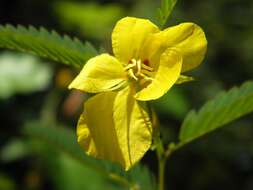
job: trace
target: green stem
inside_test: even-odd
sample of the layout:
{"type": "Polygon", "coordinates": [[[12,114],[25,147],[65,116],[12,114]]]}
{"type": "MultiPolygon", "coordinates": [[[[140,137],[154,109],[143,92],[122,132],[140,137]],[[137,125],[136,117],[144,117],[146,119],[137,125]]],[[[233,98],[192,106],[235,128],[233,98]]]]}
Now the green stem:
{"type": "Polygon", "coordinates": [[[152,110],[152,109],[149,103],[147,101],[147,104],[146,104],[151,118],[154,130],[154,134],[153,139],[154,137],[154,142],[156,150],[157,157],[158,163],[158,190],[163,190],[165,189],[165,185],[164,181],[165,177],[165,168],[167,159],[168,159],[173,151],[172,146],[165,150],[161,139],[160,136],[159,123],[156,116],[152,110]]]}
{"type": "Polygon", "coordinates": [[[165,151],[161,140],[159,136],[157,136],[156,139],[156,149],[158,161],[158,190],[162,190],[166,189],[164,187],[165,182],[164,184],[165,172],[165,168],[166,164],[167,156],[165,153],[165,151]]]}
{"type": "Polygon", "coordinates": [[[130,183],[129,181],[122,177],[114,173],[111,173],[111,175],[110,173],[108,177],[110,177],[108,178],[118,183],[119,184],[120,184],[130,189],[135,186],[133,185],[135,184],[130,183]]]}
{"type": "Polygon", "coordinates": [[[165,175],[165,171],[166,159],[159,159],[158,164],[159,165],[158,176],[159,181],[158,182],[158,190],[164,190],[164,183],[165,185],[164,181],[165,175]]]}
{"type": "Polygon", "coordinates": [[[157,137],[156,141],[157,143],[156,149],[158,160],[158,190],[164,190],[165,188],[165,173],[166,163],[168,159],[175,150],[175,146],[176,145],[172,144],[165,150],[164,148],[161,140],[160,137],[157,137]]]}

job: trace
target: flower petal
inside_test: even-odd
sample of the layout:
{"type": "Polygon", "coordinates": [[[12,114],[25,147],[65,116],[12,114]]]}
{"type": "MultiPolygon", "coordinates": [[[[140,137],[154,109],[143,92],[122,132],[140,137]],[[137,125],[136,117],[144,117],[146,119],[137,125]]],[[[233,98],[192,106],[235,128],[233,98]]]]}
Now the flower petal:
{"type": "Polygon", "coordinates": [[[142,158],[146,152],[150,148],[152,141],[152,125],[148,114],[144,105],[134,99],[134,94],[133,89],[129,88],[129,89],[126,88],[119,93],[115,100],[113,118],[114,118],[115,128],[117,132],[120,147],[124,156],[125,162],[125,169],[127,170],[142,158]]]}
{"type": "Polygon", "coordinates": [[[138,59],[140,54],[141,49],[147,38],[150,34],[154,33],[159,31],[158,27],[148,20],[131,17],[125,17],[117,22],[112,34],[112,45],[114,54],[118,59],[124,63],[128,63],[129,60],[133,58],[138,59]]]}
{"type": "Polygon", "coordinates": [[[199,65],[203,60],[206,52],[207,46],[207,41],[205,35],[205,34],[201,28],[197,25],[193,23],[183,23],[173,27],[170,27],[161,32],[157,35],[159,39],[163,42],[163,46],[169,48],[167,47],[172,47],[178,49],[182,55],[183,56],[183,60],[182,71],[183,72],[190,70],[199,65]]]}
{"type": "Polygon", "coordinates": [[[183,58],[182,71],[183,72],[190,70],[197,66],[202,62],[206,52],[207,46],[207,41],[204,33],[202,29],[197,25],[193,23],[183,23],[176,26],[170,27],[158,33],[152,35],[149,39],[145,45],[143,53],[147,55],[152,62],[157,62],[162,52],[168,48],[174,48],[178,50],[182,54],[183,58]]]}
{"type": "Polygon", "coordinates": [[[86,118],[84,114],[82,114],[79,119],[77,127],[77,135],[78,139],[77,139],[79,143],[86,151],[88,155],[96,155],[97,150],[93,140],[91,137],[89,128],[87,126],[87,116],[86,118]]]}
{"type": "Polygon", "coordinates": [[[145,101],[157,99],[164,95],[176,82],[180,75],[182,64],[182,57],[176,50],[172,49],[168,49],[161,55],[159,64],[153,81],[145,88],[144,88],[137,93],[136,92],[135,98],[138,100],[145,101]]]}
{"type": "Polygon", "coordinates": [[[118,139],[116,133],[115,127],[112,116],[113,116],[113,105],[117,92],[107,92],[105,93],[101,93],[94,96],[87,100],[84,106],[84,111],[80,118],[78,123],[77,130],[78,142],[88,155],[103,159],[107,159],[115,162],[124,163],[124,159],[121,150],[119,146],[118,139]]]}
{"type": "Polygon", "coordinates": [[[134,98],[130,88],[128,87],[120,91],[116,92],[111,92],[101,93],[89,99],[85,104],[85,110],[80,118],[77,129],[78,141],[79,143],[89,155],[102,159],[107,159],[119,163],[126,171],[144,156],[145,153],[150,147],[152,139],[152,129],[150,120],[146,111],[134,98]]]}
{"type": "Polygon", "coordinates": [[[85,64],[83,68],[79,74],[72,82],[69,86],[70,89],[74,88],[80,90],[91,93],[95,93],[109,91],[119,88],[122,86],[127,78],[126,77],[124,69],[122,65],[117,59],[112,56],[108,54],[102,54],[100,55],[95,57],[91,59],[85,64]]]}

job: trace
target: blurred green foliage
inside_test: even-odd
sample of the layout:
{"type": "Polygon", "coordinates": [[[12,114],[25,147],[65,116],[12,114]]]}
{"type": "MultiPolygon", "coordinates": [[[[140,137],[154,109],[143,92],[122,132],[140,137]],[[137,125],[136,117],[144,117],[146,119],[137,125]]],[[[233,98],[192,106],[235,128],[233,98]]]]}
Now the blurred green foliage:
{"type": "Polygon", "coordinates": [[[26,147],[28,146],[21,140],[19,139],[15,139],[11,141],[1,149],[0,156],[1,161],[5,162],[9,162],[14,161],[19,159],[23,159],[26,156],[31,153],[30,149],[26,147]]]}
{"type": "Polygon", "coordinates": [[[77,32],[80,31],[85,37],[98,39],[101,40],[105,39],[106,36],[109,36],[113,27],[117,20],[118,20],[123,16],[124,12],[123,7],[116,4],[100,5],[94,2],[94,3],[89,2],[87,3],[83,2],[81,3],[74,2],[60,1],[55,4],[55,10],[64,27],[67,29],[71,29],[75,28],[77,32]]]}
{"type": "Polygon", "coordinates": [[[4,174],[1,174],[0,172],[0,189],[7,190],[15,190],[16,188],[15,182],[9,178],[9,177],[4,174]]]}
{"type": "Polygon", "coordinates": [[[52,71],[51,67],[47,64],[41,62],[38,58],[28,55],[9,53],[5,53],[0,55],[0,98],[9,98],[9,97],[19,93],[29,93],[40,90],[45,89],[50,84],[52,77],[52,71]]]}
{"type": "Polygon", "coordinates": [[[174,88],[170,90],[170,92],[166,94],[158,100],[157,100],[151,103],[154,107],[154,109],[159,113],[157,114],[165,115],[170,114],[177,119],[183,119],[185,115],[190,108],[187,98],[184,93],[180,88],[180,86],[176,87],[174,87],[174,88]]]}
{"type": "MultiPolygon", "coordinates": [[[[6,98],[0,100],[1,122],[0,144],[1,148],[0,179],[0,189],[75,189],[121,189],[122,187],[101,176],[72,157],[72,153],[67,155],[62,147],[59,152],[54,143],[50,143],[42,137],[51,132],[48,128],[58,126],[55,122],[60,121],[65,126],[74,128],[79,112],[67,117],[61,106],[68,100],[73,104],[74,100],[67,96],[68,92],[52,85],[54,77],[50,77],[52,73],[57,77],[57,71],[63,68],[52,63],[46,64],[38,59],[27,60],[30,64],[23,63],[23,55],[10,54],[8,60],[12,59],[15,63],[9,63],[8,67],[13,65],[6,79],[0,75],[0,86],[12,85],[10,92],[6,95],[1,95],[5,87],[0,87],[0,96],[6,98]],[[44,75],[40,65],[49,69],[45,78],[49,77],[45,83],[36,83],[36,77],[44,75]],[[33,124],[37,131],[37,137],[31,128],[24,136],[24,123],[33,124]],[[58,91],[57,101],[53,99],[49,101],[51,91],[58,91]],[[46,101],[55,106],[53,111],[45,108],[46,101]],[[40,123],[46,124],[43,129],[44,133],[40,131],[40,123]],[[45,115],[38,119],[38,114],[45,115]],[[31,121],[40,119],[35,124],[31,121]],[[52,117],[52,112],[57,113],[52,117]],[[21,69],[26,67],[27,71],[21,69]]],[[[207,100],[211,99],[221,90],[230,88],[252,78],[253,70],[252,64],[253,58],[253,26],[252,22],[253,14],[253,0],[196,0],[186,1],[180,0],[167,21],[168,26],[189,21],[197,23],[204,29],[209,43],[208,48],[208,55],[203,64],[189,75],[195,78],[194,82],[178,85],[153,104],[158,114],[162,128],[162,135],[168,144],[176,138],[183,118],[191,108],[198,108],[207,100]]],[[[243,190],[253,190],[253,168],[252,113],[216,133],[211,134],[190,145],[186,146],[172,157],[167,168],[166,182],[169,189],[208,190],[218,189],[243,190]]],[[[0,9],[0,20],[2,25],[6,23],[42,26],[49,29],[55,29],[61,33],[68,33],[72,36],[78,35],[79,39],[91,41],[96,44],[98,50],[103,48],[106,52],[110,51],[110,32],[118,18],[128,15],[148,18],[158,23],[155,16],[159,7],[160,1],[146,0],[119,0],[89,1],[73,0],[69,1],[53,0],[23,1],[19,0],[11,1],[3,0],[0,9]]],[[[138,167],[124,176],[145,189],[154,189],[154,181],[149,171],[156,172],[155,159],[152,152],[146,155],[143,161],[150,169],[138,167]]],[[[109,163],[106,169],[121,175],[125,175],[116,168],[111,168],[109,163]]],[[[64,141],[63,138],[57,139],[58,135],[52,132],[51,138],[60,142],[64,141]]],[[[0,73],[8,73],[1,66],[1,59],[7,56],[2,53],[0,61],[0,73]]],[[[73,140],[74,132],[70,130],[73,140]]]]}

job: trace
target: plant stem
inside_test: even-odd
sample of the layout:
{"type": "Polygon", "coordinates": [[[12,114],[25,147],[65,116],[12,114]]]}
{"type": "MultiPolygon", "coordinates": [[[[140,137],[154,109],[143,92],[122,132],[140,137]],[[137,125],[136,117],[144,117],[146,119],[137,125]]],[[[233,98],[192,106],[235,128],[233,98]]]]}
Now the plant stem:
{"type": "Polygon", "coordinates": [[[161,140],[159,136],[157,136],[156,139],[156,149],[158,161],[158,190],[164,190],[164,186],[165,170],[166,160],[167,160],[164,148],[161,140]]]}
{"type": "Polygon", "coordinates": [[[159,122],[155,113],[152,109],[149,103],[145,104],[147,105],[148,111],[151,117],[152,122],[154,130],[154,137],[153,135],[155,147],[157,156],[158,164],[158,190],[165,190],[165,180],[164,182],[165,176],[165,168],[167,159],[169,158],[173,150],[169,147],[165,150],[161,139],[160,136],[159,122]]]}
{"type": "Polygon", "coordinates": [[[111,175],[110,173],[108,177],[110,177],[108,178],[118,183],[119,184],[120,184],[130,189],[135,185],[133,184],[132,184],[126,179],[114,173],[111,173],[111,175]]]}
{"type": "Polygon", "coordinates": [[[165,171],[166,159],[160,158],[158,161],[159,168],[158,171],[158,181],[159,179],[158,184],[158,190],[164,190],[164,183],[165,185],[164,181],[165,175],[165,171]]]}

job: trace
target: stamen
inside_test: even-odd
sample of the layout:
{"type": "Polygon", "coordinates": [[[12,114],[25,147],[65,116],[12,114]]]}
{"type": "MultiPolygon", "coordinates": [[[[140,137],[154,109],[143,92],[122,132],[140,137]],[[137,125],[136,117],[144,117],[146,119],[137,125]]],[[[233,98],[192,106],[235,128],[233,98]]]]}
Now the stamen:
{"type": "Polygon", "coordinates": [[[136,59],[131,59],[131,62],[136,65],[137,63],[136,59]]]}
{"type": "Polygon", "coordinates": [[[150,75],[154,72],[146,70],[145,70],[142,70],[141,73],[148,75],[150,75]]]}
{"type": "Polygon", "coordinates": [[[128,64],[125,68],[124,66],[124,69],[127,70],[136,66],[136,64],[134,63],[130,63],[132,64],[128,64]]]}
{"type": "Polygon", "coordinates": [[[137,76],[140,75],[141,71],[141,67],[142,65],[141,60],[138,60],[137,63],[137,73],[136,74],[137,76]]]}
{"type": "Polygon", "coordinates": [[[151,76],[150,78],[150,76],[154,70],[153,68],[149,66],[149,61],[145,59],[143,63],[139,58],[138,60],[134,59],[131,59],[128,64],[124,68],[128,73],[130,77],[137,81],[140,79],[143,79],[147,81],[154,80],[151,76]]]}
{"type": "Polygon", "coordinates": [[[134,74],[132,69],[129,69],[128,71],[129,75],[137,81],[138,81],[138,79],[134,74]]]}
{"type": "Polygon", "coordinates": [[[150,70],[148,71],[153,71],[154,69],[152,67],[148,66],[147,65],[142,63],[141,65],[143,69],[150,70]]]}
{"type": "Polygon", "coordinates": [[[139,75],[141,76],[146,80],[148,80],[153,81],[154,79],[153,78],[146,75],[142,73],[139,75]]]}

